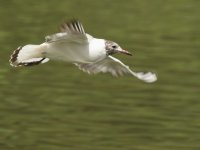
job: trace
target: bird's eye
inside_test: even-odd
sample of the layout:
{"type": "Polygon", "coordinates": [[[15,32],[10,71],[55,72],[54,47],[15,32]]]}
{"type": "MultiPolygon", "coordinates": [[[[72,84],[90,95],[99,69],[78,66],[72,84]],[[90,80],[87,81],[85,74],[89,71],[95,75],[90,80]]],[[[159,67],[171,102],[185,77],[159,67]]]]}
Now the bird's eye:
{"type": "Polygon", "coordinates": [[[114,49],[118,47],[115,45],[112,46],[113,50],[114,49]]]}

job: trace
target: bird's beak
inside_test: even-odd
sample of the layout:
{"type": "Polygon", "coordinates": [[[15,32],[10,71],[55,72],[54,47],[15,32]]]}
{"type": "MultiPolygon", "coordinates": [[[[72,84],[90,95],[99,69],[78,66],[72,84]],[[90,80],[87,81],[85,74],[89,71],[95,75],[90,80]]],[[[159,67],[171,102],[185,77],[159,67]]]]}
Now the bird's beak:
{"type": "Polygon", "coordinates": [[[125,54],[131,56],[132,56],[132,54],[126,50],[121,49],[117,51],[120,53],[125,54]]]}

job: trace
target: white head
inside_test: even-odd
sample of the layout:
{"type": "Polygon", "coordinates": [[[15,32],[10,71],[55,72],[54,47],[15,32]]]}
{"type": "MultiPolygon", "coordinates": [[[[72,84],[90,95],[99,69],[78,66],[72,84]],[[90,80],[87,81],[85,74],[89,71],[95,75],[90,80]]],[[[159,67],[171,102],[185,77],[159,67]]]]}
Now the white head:
{"type": "Polygon", "coordinates": [[[105,47],[107,55],[111,55],[116,53],[120,53],[132,56],[132,54],[126,50],[124,50],[116,43],[112,41],[106,40],[105,43],[105,47]]]}

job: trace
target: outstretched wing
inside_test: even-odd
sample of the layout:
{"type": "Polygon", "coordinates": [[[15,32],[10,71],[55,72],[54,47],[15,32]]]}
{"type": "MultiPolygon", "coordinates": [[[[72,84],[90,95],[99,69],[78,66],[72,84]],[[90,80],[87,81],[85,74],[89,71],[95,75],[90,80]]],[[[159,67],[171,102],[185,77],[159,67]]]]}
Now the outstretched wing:
{"type": "Polygon", "coordinates": [[[33,53],[38,51],[33,49],[35,46],[31,45],[26,45],[28,46],[21,47],[21,46],[16,49],[10,57],[10,60],[9,61],[11,66],[15,67],[26,66],[32,66],[37,65],[48,62],[49,60],[49,58],[39,57],[33,58],[35,57],[30,58],[29,56],[27,59],[27,56],[33,55],[36,53],[33,53]]]}
{"type": "Polygon", "coordinates": [[[77,20],[72,20],[68,22],[64,22],[62,25],[61,23],[60,30],[62,32],[51,35],[49,35],[45,37],[46,42],[50,43],[53,42],[59,41],[61,40],[65,40],[65,42],[69,41],[69,42],[73,41],[74,42],[85,42],[89,40],[87,39],[93,37],[85,33],[84,29],[81,23],[77,20]]]}
{"type": "Polygon", "coordinates": [[[85,34],[84,28],[83,27],[81,23],[77,20],[72,20],[68,22],[63,22],[65,23],[61,24],[60,29],[61,32],[74,33],[85,34]]]}
{"type": "Polygon", "coordinates": [[[119,60],[111,56],[108,56],[107,58],[101,61],[94,63],[75,63],[75,65],[79,67],[79,69],[83,70],[83,71],[88,73],[90,74],[94,74],[101,73],[99,72],[105,73],[109,72],[110,73],[114,76],[119,77],[117,76],[130,75],[137,77],[139,79],[149,83],[153,82],[157,80],[157,78],[155,74],[150,72],[146,73],[141,72],[137,72],[137,73],[130,70],[128,66],[124,64],[119,60]]]}

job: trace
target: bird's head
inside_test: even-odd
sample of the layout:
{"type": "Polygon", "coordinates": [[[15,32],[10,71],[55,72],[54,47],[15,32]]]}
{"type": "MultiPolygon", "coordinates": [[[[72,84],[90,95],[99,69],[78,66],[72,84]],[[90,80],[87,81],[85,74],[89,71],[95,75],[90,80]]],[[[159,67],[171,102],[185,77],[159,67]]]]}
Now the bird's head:
{"type": "Polygon", "coordinates": [[[107,55],[111,55],[116,53],[120,53],[132,56],[132,54],[126,50],[124,50],[116,43],[112,41],[106,40],[105,45],[105,47],[107,55]]]}

